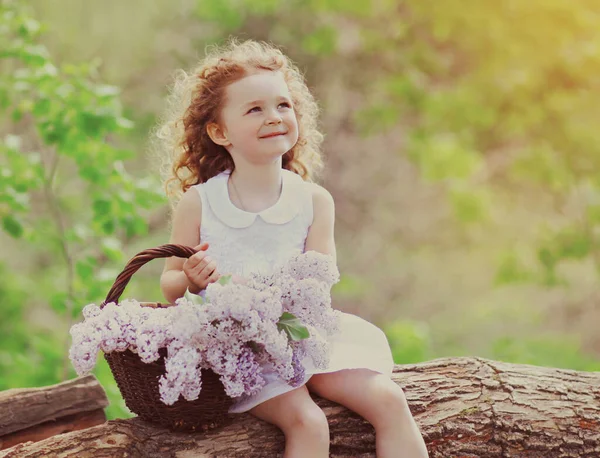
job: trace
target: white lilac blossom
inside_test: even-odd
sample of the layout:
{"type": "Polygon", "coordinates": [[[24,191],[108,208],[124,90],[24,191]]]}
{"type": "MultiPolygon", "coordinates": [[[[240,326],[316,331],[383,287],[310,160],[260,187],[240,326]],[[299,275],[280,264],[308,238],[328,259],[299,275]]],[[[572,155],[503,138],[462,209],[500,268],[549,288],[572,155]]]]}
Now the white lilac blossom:
{"type": "Polygon", "coordinates": [[[143,362],[148,363],[158,360],[160,348],[166,348],[165,372],[159,381],[160,399],[169,406],[182,396],[188,400],[198,399],[202,386],[201,374],[203,369],[210,369],[219,375],[227,394],[233,398],[257,394],[264,386],[263,369],[267,364],[284,380],[292,386],[298,386],[305,378],[304,358],[310,358],[317,368],[326,368],[329,360],[328,336],[337,331],[338,312],[331,308],[330,289],[339,279],[339,273],[332,257],[311,251],[294,257],[271,276],[252,275],[247,284],[219,283],[210,284],[205,291],[204,299],[188,296],[178,299],[175,306],[164,308],[145,307],[135,300],[124,300],[118,305],[109,302],[102,309],[94,304],[86,305],[83,310],[84,321],[71,327],[72,343],[69,356],[78,374],[82,375],[91,371],[95,365],[99,349],[105,352],[132,350],[143,362]],[[278,327],[278,321],[284,312],[292,313],[306,326],[311,337],[293,342],[284,331],[278,327]]]}
{"type": "Polygon", "coordinates": [[[330,286],[331,287],[339,281],[340,277],[338,269],[332,256],[314,251],[308,251],[308,252],[297,255],[290,259],[280,270],[281,273],[289,275],[296,280],[300,280],[313,278],[330,286]]]}
{"type": "Polygon", "coordinates": [[[339,272],[332,256],[313,251],[309,251],[295,256],[273,274],[268,276],[255,274],[250,276],[249,286],[258,290],[275,287],[279,288],[281,292],[281,300],[283,311],[290,312],[299,319],[309,330],[311,338],[302,340],[295,345],[295,351],[299,353],[299,358],[310,357],[317,368],[326,368],[329,362],[327,337],[339,332],[339,324],[340,312],[331,307],[331,287],[339,281],[339,272]]]}

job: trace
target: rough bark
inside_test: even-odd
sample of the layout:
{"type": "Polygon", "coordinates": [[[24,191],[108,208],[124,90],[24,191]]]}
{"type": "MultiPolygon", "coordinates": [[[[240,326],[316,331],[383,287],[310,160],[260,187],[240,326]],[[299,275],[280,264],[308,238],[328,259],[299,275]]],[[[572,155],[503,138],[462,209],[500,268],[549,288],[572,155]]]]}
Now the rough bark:
{"type": "Polygon", "coordinates": [[[52,386],[36,388],[13,389],[0,392],[0,450],[11,447],[20,442],[41,440],[62,433],[86,428],[104,423],[106,419],[103,409],[108,405],[108,400],[102,387],[92,375],[78,378],[52,386]]]}
{"type": "MultiPolygon", "coordinates": [[[[396,366],[393,379],[404,389],[412,411],[425,437],[431,457],[600,457],[600,374],[504,363],[475,358],[447,358],[420,364],[396,366]]],[[[232,425],[207,433],[177,434],[156,428],[137,419],[117,420],[84,430],[56,436],[34,444],[21,444],[0,453],[0,457],[126,457],[255,457],[282,456],[285,439],[278,429],[247,414],[241,414],[232,425]]],[[[321,399],[316,400],[330,419],[331,457],[375,457],[374,429],[365,421],[342,407],[321,399]]]]}
{"type": "Polygon", "coordinates": [[[56,435],[79,430],[102,424],[106,422],[106,416],[103,409],[99,409],[94,411],[80,413],[59,418],[52,420],[18,431],[0,437],[0,450],[9,448],[24,442],[36,442],[56,435]]]}

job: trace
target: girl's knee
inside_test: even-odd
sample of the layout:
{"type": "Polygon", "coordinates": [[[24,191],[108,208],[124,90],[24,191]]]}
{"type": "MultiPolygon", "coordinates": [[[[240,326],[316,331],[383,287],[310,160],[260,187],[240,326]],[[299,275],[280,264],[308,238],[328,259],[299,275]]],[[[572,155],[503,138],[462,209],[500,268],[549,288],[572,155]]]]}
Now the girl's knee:
{"type": "Polygon", "coordinates": [[[278,396],[265,402],[250,410],[250,413],[261,419],[273,424],[280,428],[287,438],[296,438],[310,440],[322,440],[328,443],[329,439],[329,429],[327,419],[322,409],[314,402],[309,393],[305,385],[297,389],[278,396]]]}
{"type": "Polygon", "coordinates": [[[396,420],[405,418],[411,415],[407,399],[402,389],[392,381],[389,383],[379,385],[373,397],[372,402],[376,404],[376,408],[379,412],[377,417],[385,422],[388,420],[396,420]]]}
{"type": "Polygon", "coordinates": [[[406,397],[402,388],[395,383],[392,382],[386,385],[382,390],[382,401],[396,408],[408,408],[408,403],[406,397]]]}
{"type": "Polygon", "coordinates": [[[320,407],[312,401],[306,403],[302,406],[298,406],[289,412],[288,420],[282,429],[286,436],[293,435],[301,435],[305,437],[310,437],[315,440],[324,441],[329,441],[329,427],[326,415],[320,407]]]}

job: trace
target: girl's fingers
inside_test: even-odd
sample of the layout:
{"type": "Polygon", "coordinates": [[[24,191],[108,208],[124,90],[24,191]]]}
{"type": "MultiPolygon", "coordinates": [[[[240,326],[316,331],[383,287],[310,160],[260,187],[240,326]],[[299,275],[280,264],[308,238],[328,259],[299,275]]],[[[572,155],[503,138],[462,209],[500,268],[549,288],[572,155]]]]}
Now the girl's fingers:
{"type": "Polygon", "coordinates": [[[215,269],[208,279],[209,284],[210,283],[213,283],[217,281],[220,277],[221,276],[219,272],[215,269]]]}
{"type": "Polygon", "coordinates": [[[217,264],[216,266],[216,261],[212,260],[201,269],[200,274],[208,278],[216,270],[217,264]]]}
{"type": "Polygon", "coordinates": [[[190,257],[186,262],[188,268],[193,269],[198,267],[202,268],[204,264],[203,265],[203,260],[208,256],[206,252],[204,251],[199,251],[199,252],[190,257]]]}
{"type": "Polygon", "coordinates": [[[196,250],[199,251],[205,251],[207,250],[209,246],[208,242],[203,242],[193,248],[196,250]]]}
{"type": "Polygon", "coordinates": [[[194,248],[198,251],[184,262],[183,269],[189,280],[198,286],[203,289],[210,283],[217,281],[220,277],[220,275],[217,271],[217,262],[211,258],[206,251],[208,243],[204,242],[194,248]]]}

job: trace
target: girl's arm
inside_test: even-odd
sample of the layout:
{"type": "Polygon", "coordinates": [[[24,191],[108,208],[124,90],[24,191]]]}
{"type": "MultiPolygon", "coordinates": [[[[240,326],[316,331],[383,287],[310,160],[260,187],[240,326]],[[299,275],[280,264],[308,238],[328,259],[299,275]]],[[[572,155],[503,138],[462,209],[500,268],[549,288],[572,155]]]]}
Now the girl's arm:
{"type": "Polygon", "coordinates": [[[334,201],[330,193],[320,185],[313,184],[313,222],[309,229],[305,245],[305,252],[312,250],[325,254],[332,255],[335,263],[336,261],[336,250],[334,237],[335,207],[334,201]]]}
{"type": "MultiPolygon", "coordinates": [[[[189,189],[182,197],[175,209],[173,214],[171,235],[169,243],[178,244],[195,247],[200,243],[199,239],[202,210],[202,203],[199,195],[195,190],[189,189]]],[[[165,265],[160,281],[161,289],[165,298],[172,303],[178,298],[183,296],[188,287],[192,293],[198,293],[201,289],[190,281],[182,269],[186,259],[177,257],[166,258],[165,265]]]]}

